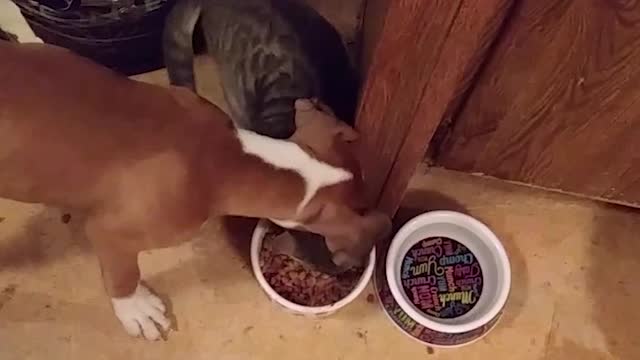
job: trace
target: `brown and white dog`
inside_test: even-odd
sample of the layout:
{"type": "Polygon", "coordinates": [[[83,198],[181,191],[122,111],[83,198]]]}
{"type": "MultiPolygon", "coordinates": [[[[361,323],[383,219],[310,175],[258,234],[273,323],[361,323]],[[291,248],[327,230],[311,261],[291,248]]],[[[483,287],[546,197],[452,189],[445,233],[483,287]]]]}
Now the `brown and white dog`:
{"type": "Polygon", "coordinates": [[[111,298],[115,313],[129,334],[153,340],[161,336],[156,324],[166,330],[170,325],[162,301],[141,284],[137,256],[141,250],[170,246],[191,239],[210,216],[235,215],[271,219],[286,227],[293,227],[324,235],[336,262],[358,261],[366,256],[375,242],[390,230],[389,217],[370,209],[364,201],[362,180],[352,147],[356,136],[354,131],[331,116],[319,111],[308,101],[298,101],[296,119],[299,129],[289,141],[276,140],[235,128],[228,117],[218,108],[185,89],[155,86],[130,80],[64,49],[42,44],[20,45],[0,41],[0,197],[21,201],[80,209],[88,213],[86,232],[99,258],[106,289],[111,298]]]}

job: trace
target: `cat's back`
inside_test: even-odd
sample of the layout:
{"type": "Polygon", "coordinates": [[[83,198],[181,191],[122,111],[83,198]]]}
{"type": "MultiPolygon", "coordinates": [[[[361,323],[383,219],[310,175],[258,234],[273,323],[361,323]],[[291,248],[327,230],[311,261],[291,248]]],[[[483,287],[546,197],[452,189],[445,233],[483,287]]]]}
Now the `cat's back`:
{"type": "Polygon", "coordinates": [[[215,56],[222,58],[235,55],[242,56],[261,48],[268,48],[272,53],[284,56],[303,56],[303,48],[296,30],[290,20],[283,11],[282,4],[286,8],[286,3],[294,3],[294,1],[286,0],[245,0],[241,1],[229,0],[215,0],[203,2],[202,19],[203,31],[210,51],[215,56]]]}
{"type": "Polygon", "coordinates": [[[211,16],[207,22],[210,32],[209,42],[217,44],[211,51],[216,58],[237,73],[249,72],[252,78],[272,78],[273,72],[283,72],[289,76],[283,81],[279,81],[280,88],[284,87],[289,95],[311,95],[319,98],[329,105],[340,118],[350,123],[354,121],[359,85],[358,74],[351,61],[341,35],[331,23],[303,0],[249,0],[245,1],[223,0],[214,0],[209,3],[212,9],[206,12],[206,16],[211,16]],[[254,59],[252,63],[247,63],[247,59],[254,59]]]}

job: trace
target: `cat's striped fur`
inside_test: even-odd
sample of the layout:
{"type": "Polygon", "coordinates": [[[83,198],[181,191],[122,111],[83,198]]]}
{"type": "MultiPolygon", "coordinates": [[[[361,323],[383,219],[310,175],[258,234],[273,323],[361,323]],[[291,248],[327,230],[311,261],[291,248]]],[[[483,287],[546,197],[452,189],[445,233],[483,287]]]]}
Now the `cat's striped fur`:
{"type": "Polygon", "coordinates": [[[294,101],[298,98],[318,97],[330,107],[342,120],[352,123],[357,99],[358,80],[340,36],[334,28],[312,8],[296,0],[178,0],[168,17],[165,29],[164,42],[165,61],[172,84],[195,89],[193,65],[193,36],[196,23],[200,23],[208,51],[215,59],[219,67],[224,93],[230,108],[231,116],[238,126],[275,138],[288,138],[294,131],[294,101]]]}

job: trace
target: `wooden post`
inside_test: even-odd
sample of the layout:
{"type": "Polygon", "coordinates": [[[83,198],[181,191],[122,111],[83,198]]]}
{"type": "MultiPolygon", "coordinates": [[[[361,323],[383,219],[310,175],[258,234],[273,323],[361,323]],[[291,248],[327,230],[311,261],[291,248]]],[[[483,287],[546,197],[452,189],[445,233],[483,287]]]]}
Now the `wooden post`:
{"type": "Polygon", "coordinates": [[[393,216],[397,210],[410,179],[424,155],[438,125],[457,108],[509,11],[514,0],[392,0],[389,4],[383,28],[373,54],[361,100],[357,124],[363,143],[363,169],[371,198],[378,202],[379,208],[393,216]]]}

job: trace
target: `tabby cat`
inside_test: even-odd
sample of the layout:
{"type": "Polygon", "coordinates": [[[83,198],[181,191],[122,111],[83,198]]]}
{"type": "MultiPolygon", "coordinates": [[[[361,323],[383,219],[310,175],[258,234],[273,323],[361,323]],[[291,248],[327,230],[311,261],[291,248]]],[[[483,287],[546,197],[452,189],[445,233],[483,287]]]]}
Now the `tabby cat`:
{"type": "Polygon", "coordinates": [[[340,35],[331,24],[312,8],[299,0],[178,0],[168,16],[164,32],[164,56],[171,83],[175,85],[188,87],[195,91],[193,63],[194,49],[193,44],[194,32],[199,24],[208,53],[215,59],[219,67],[224,94],[229,105],[231,116],[238,126],[249,129],[273,138],[289,138],[295,130],[294,115],[294,101],[298,98],[316,97],[329,106],[337,117],[350,124],[354,121],[359,83],[357,73],[352,65],[340,35]]]}

